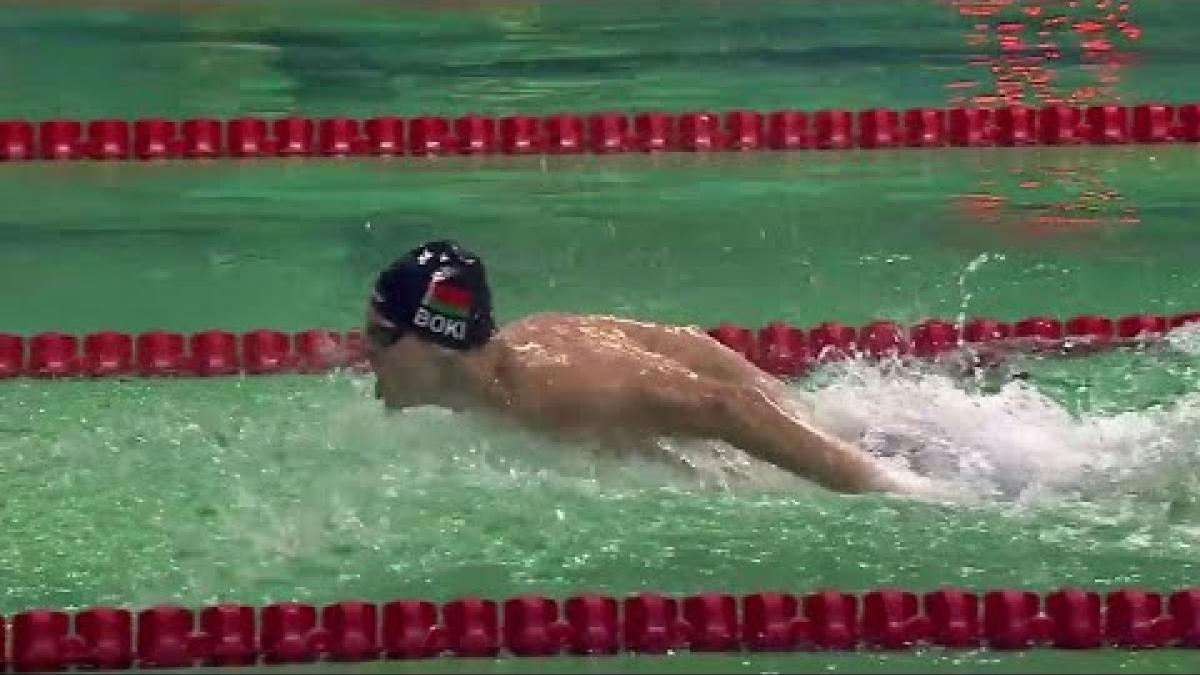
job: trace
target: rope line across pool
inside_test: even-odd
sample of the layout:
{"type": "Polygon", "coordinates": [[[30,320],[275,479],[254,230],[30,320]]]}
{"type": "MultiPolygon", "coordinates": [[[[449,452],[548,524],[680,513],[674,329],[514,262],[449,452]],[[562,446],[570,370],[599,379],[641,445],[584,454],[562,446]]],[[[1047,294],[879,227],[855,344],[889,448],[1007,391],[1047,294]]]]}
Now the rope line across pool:
{"type": "Polygon", "coordinates": [[[691,151],[821,150],[914,147],[972,147],[1094,145],[1200,142],[1200,103],[1168,104],[1149,103],[1131,106],[1111,105],[978,108],[935,108],[803,111],[799,110],[703,112],[592,113],[496,117],[471,115],[455,118],[427,115],[404,118],[388,116],[367,119],[303,117],[169,120],[164,118],[75,120],[0,120],[0,161],[49,160],[126,160],[360,156],[507,155],[691,151]]]}
{"type": "MultiPolygon", "coordinates": [[[[44,378],[86,377],[222,376],[246,374],[320,373],[343,367],[364,368],[361,333],[311,329],[292,334],[277,330],[259,329],[240,334],[225,330],[209,330],[188,334],[153,330],[136,335],[113,331],[94,332],[81,337],[60,332],[44,332],[28,337],[0,332],[0,379],[24,376],[44,378]]],[[[989,318],[973,318],[960,325],[936,318],[906,327],[892,321],[875,321],[858,328],[830,320],[807,330],[779,322],[755,330],[726,323],[707,330],[710,335],[770,373],[782,377],[798,377],[819,362],[848,357],[890,357],[935,359],[965,347],[992,345],[1053,355],[1080,346],[1092,351],[1161,341],[1169,330],[1191,323],[1200,323],[1200,312],[1172,315],[1131,314],[1116,319],[1095,315],[1077,315],[1065,321],[1047,316],[1031,316],[1009,324],[989,318]]]]}
{"type": "MultiPolygon", "coordinates": [[[[234,604],[211,605],[196,612],[178,605],[159,605],[136,612],[106,606],[79,611],[29,610],[13,616],[11,648],[0,650],[0,663],[7,662],[18,672],[59,670],[70,666],[113,669],[301,663],[325,660],[340,662],[449,656],[468,657],[641,654],[661,654],[684,649],[694,652],[751,652],[904,650],[928,646],[957,649],[1023,650],[1046,647],[1062,649],[1104,649],[1200,648],[1200,588],[1183,589],[1167,596],[1134,587],[1105,594],[1071,587],[1046,594],[1006,589],[977,594],[963,589],[944,588],[921,595],[895,588],[858,595],[829,589],[801,596],[770,591],[742,596],[712,592],[680,598],[650,592],[618,599],[596,594],[577,595],[561,601],[538,595],[522,595],[499,602],[472,596],[440,604],[424,600],[399,600],[380,605],[359,601],[340,602],[320,607],[293,601],[258,608],[234,604]]],[[[0,621],[0,649],[5,644],[0,621]]]]}

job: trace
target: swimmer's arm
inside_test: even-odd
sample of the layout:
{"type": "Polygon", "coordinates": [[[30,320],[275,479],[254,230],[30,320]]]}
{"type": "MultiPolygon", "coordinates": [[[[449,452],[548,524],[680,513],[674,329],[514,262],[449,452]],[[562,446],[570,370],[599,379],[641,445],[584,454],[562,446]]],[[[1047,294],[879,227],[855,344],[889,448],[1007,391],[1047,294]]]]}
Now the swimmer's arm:
{"type": "Polygon", "coordinates": [[[900,491],[898,487],[866,453],[795,418],[763,392],[752,387],[708,383],[659,381],[647,397],[645,410],[654,411],[661,426],[657,431],[664,434],[722,440],[754,456],[835,491],[853,493],[876,491],[900,491]]]}

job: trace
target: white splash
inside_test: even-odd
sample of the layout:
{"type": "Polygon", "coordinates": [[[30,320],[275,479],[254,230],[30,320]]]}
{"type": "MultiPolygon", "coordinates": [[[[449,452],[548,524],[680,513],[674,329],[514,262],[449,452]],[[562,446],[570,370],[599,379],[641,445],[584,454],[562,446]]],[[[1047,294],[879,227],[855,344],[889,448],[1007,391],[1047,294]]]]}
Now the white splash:
{"type": "Polygon", "coordinates": [[[1187,395],[1167,407],[1109,415],[1095,414],[1076,415],[1026,382],[1012,381],[991,392],[970,390],[966,382],[914,367],[885,368],[861,363],[847,363],[819,390],[798,394],[817,422],[833,432],[938,483],[943,495],[950,492],[982,498],[1024,502],[1070,497],[1094,500],[1118,493],[1151,491],[1164,498],[1185,483],[1197,483],[1195,451],[1200,434],[1200,394],[1187,395]]]}

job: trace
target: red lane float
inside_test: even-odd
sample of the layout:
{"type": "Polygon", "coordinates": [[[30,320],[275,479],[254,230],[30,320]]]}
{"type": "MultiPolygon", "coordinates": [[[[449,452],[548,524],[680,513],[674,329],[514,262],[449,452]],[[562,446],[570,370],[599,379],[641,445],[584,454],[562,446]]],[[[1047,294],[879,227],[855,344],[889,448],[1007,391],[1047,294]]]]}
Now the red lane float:
{"type": "Polygon", "coordinates": [[[498,602],[481,598],[462,598],[440,605],[424,600],[400,600],[381,605],[359,601],[337,602],[320,608],[292,601],[259,608],[223,603],[198,610],[164,604],[137,612],[103,607],[79,611],[31,610],[13,616],[11,651],[0,649],[0,666],[10,665],[19,672],[61,670],[72,667],[111,670],[269,664],[430,658],[442,655],[471,657],[615,654],[624,651],[653,655],[684,648],[694,652],[904,650],[934,645],[950,649],[976,649],[982,644],[999,651],[1047,647],[1078,650],[1104,649],[1200,648],[1200,588],[1178,590],[1165,600],[1158,592],[1129,588],[1102,594],[1070,587],[1042,595],[1018,589],[997,589],[980,595],[961,589],[943,588],[920,596],[901,589],[880,589],[859,596],[830,589],[799,596],[780,592],[756,593],[739,598],[730,594],[705,593],[679,598],[647,592],[623,599],[585,593],[560,601],[545,596],[523,595],[498,602]]]}
{"type": "Polygon", "coordinates": [[[620,629],[619,606],[615,598],[592,594],[570,597],[564,604],[567,640],[570,653],[578,655],[605,655],[618,653],[620,649],[620,629]]]}
{"type": "Polygon", "coordinates": [[[932,108],[917,108],[904,111],[903,121],[904,144],[911,147],[923,147],[930,148],[943,146],[947,143],[946,132],[946,115],[944,110],[932,108]]]}
{"type": "Polygon", "coordinates": [[[364,148],[365,154],[373,156],[382,157],[401,155],[405,153],[406,137],[403,119],[385,116],[366,120],[364,126],[366,138],[364,148]]]}
{"type": "Polygon", "coordinates": [[[181,149],[176,122],[169,120],[156,118],[135,120],[133,131],[133,153],[136,158],[142,160],[152,160],[165,159],[177,156],[181,149]]]}
{"type": "Polygon", "coordinates": [[[628,118],[618,113],[600,113],[591,115],[587,118],[588,140],[588,149],[595,154],[606,154],[626,152],[632,149],[634,145],[628,118]]]}
{"type": "Polygon", "coordinates": [[[758,150],[763,147],[764,126],[763,117],[759,112],[743,110],[728,112],[724,118],[724,126],[723,130],[727,149],[743,151],[758,150]]]}
{"type": "Polygon", "coordinates": [[[631,116],[620,113],[488,116],[470,115],[453,119],[435,115],[420,115],[407,119],[389,116],[360,120],[343,117],[314,119],[305,117],[166,120],[162,118],[78,120],[0,120],[0,161],[129,160],[282,157],[409,156],[512,154],[553,154],[685,151],[830,150],[957,146],[961,147],[1200,142],[1200,104],[1091,105],[1083,108],[1055,102],[1039,108],[1017,105],[998,108],[934,108],[801,111],[645,112],[631,116]]]}
{"type": "Polygon", "coordinates": [[[0,161],[20,161],[34,159],[36,155],[36,146],[34,126],[29,122],[21,120],[0,120],[0,161]]]}
{"type": "Polygon", "coordinates": [[[132,335],[110,331],[103,331],[87,335],[84,340],[83,373],[93,377],[118,376],[130,374],[133,369],[133,359],[134,345],[132,335]]]}
{"type": "Polygon", "coordinates": [[[385,657],[391,659],[421,659],[434,657],[446,649],[443,632],[438,623],[438,607],[431,602],[416,600],[390,602],[383,607],[383,622],[381,632],[381,644],[385,657]]]}
{"type": "Polygon", "coordinates": [[[204,608],[200,613],[199,630],[193,642],[197,646],[196,651],[202,655],[202,664],[214,666],[247,666],[257,663],[258,652],[255,642],[255,611],[253,607],[233,604],[223,604],[204,608]]]}
{"type": "MultiPolygon", "coordinates": [[[[94,332],[81,338],[56,331],[26,337],[0,332],[0,379],[23,375],[41,378],[147,376],[216,376],[240,374],[318,373],[341,367],[366,368],[361,333],[311,329],[292,334],[270,329],[256,329],[240,335],[216,329],[188,335],[155,330],[133,336],[115,331],[94,332]]],[[[929,319],[907,328],[893,321],[877,320],[860,328],[828,321],[807,330],[777,321],[757,330],[725,323],[706,331],[711,337],[772,375],[795,378],[807,372],[814,363],[854,357],[879,358],[936,358],[959,349],[1015,340],[1012,348],[1047,353],[1081,343],[1097,349],[1162,340],[1167,331],[1200,321],[1200,313],[1186,313],[1173,316],[1136,314],[1115,318],[1086,314],[1063,320],[1045,316],[1032,316],[1011,324],[988,318],[971,318],[960,325],[941,319],[929,319]]]]}
{"type": "Polygon", "coordinates": [[[214,119],[187,119],[182,124],[182,144],[181,157],[188,159],[210,159],[224,156],[224,135],[221,122],[214,119]]]}
{"type": "Polygon", "coordinates": [[[0,333],[0,379],[16,377],[24,372],[24,340],[21,336],[4,333],[0,333]]]}

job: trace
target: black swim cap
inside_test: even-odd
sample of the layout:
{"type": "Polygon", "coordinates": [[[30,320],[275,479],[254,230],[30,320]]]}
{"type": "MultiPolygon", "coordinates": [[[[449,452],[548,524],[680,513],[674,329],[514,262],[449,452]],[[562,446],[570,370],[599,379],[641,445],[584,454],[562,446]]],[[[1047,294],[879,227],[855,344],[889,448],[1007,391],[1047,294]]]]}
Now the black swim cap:
{"type": "Polygon", "coordinates": [[[418,247],[392,262],[377,278],[371,302],[383,326],[401,333],[412,331],[427,340],[455,350],[468,350],[484,345],[495,331],[490,293],[481,259],[452,241],[433,241],[418,247]]]}

